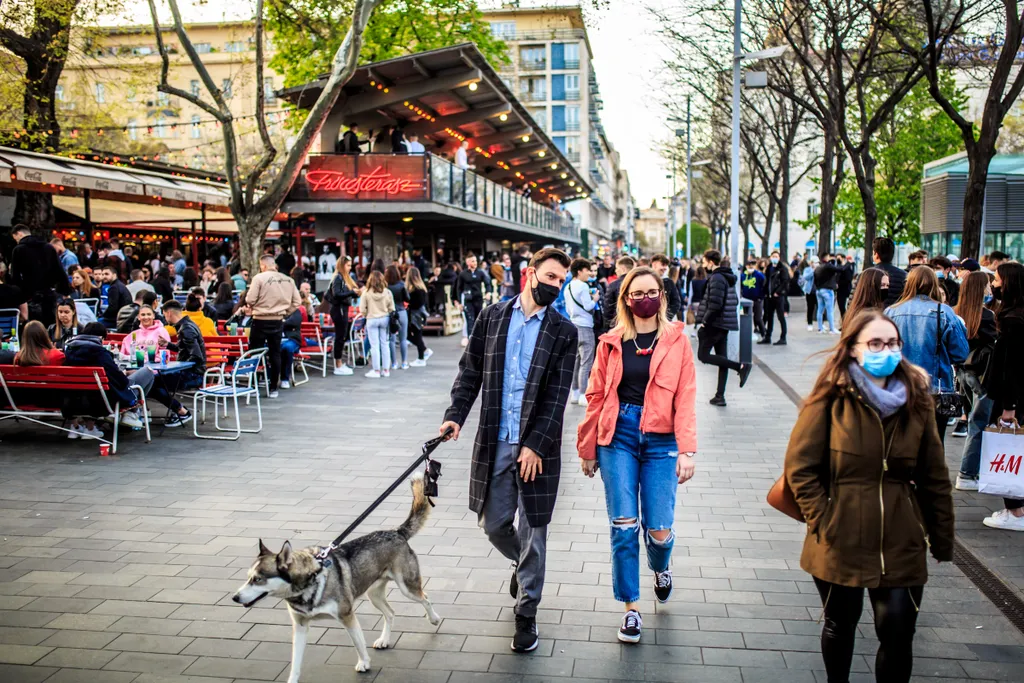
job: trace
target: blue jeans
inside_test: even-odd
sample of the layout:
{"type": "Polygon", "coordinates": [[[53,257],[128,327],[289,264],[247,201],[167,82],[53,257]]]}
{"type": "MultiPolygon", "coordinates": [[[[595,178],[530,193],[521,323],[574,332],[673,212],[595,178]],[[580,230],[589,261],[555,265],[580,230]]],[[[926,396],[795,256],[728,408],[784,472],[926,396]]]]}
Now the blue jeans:
{"type": "Polygon", "coordinates": [[[962,459],[958,473],[965,478],[978,480],[979,476],[983,431],[989,425],[994,402],[984,392],[978,379],[971,373],[961,372],[960,376],[967,389],[973,394],[973,406],[968,417],[968,432],[963,451],[962,459]]]}
{"type": "Polygon", "coordinates": [[[281,344],[281,379],[291,381],[293,376],[293,371],[294,355],[299,351],[300,347],[299,343],[292,339],[288,338],[283,338],[281,344]]]}
{"type": "Polygon", "coordinates": [[[366,335],[370,345],[372,367],[373,371],[390,371],[391,363],[391,353],[389,341],[389,329],[390,319],[388,315],[376,318],[371,318],[366,320],[366,335]]]}
{"type": "Polygon", "coordinates": [[[827,315],[831,332],[837,329],[834,318],[835,298],[835,291],[826,289],[819,289],[817,292],[817,328],[820,333],[823,329],[823,316],[827,315]]]}
{"type": "Polygon", "coordinates": [[[408,310],[399,308],[398,313],[400,328],[398,334],[391,334],[390,339],[392,363],[397,366],[400,354],[401,364],[407,363],[408,341],[408,310]]]}
{"type": "Polygon", "coordinates": [[[676,465],[678,450],[674,435],[641,433],[640,428],[641,406],[622,403],[611,445],[597,447],[597,458],[605,490],[606,505],[611,525],[612,575],[614,598],[622,603],[639,601],[639,530],[643,528],[649,569],[658,572],[668,569],[675,536],[671,532],[666,540],[660,542],[649,534],[651,530],[672,530],[677,488],[676,465]]]}

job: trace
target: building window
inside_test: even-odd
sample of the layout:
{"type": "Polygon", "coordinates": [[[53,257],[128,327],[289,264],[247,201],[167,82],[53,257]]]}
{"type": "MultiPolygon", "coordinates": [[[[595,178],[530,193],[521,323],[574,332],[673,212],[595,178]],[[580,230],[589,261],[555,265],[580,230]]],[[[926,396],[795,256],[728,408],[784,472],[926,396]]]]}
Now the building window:
{"type": "Polygon", "coordinates": [[[131,53],[135,56],[148,56],[154,54],[155,50],[150,46],[136,46],[131,48],[131,53]]]}
{"type": "Polygon", "coordinates": [[[564,69],[578,69],[580,65],[580,60],[579,43],[565,43],[563,47],[564,53],[564,69]]]}
{"type": "Polygon", "coordinates": [[[136,141],[138,138],[138,134],[137,125],[136,121],[133,119],[128,122],[127,126],[127,130],[128,136],[131,141],[136,141]]]}
{"type": "Polygon", "coordinates": [[[565,106],[565,130],[570,131],[580,131],[580,110],[579,106],[565,106]]]}
{"type": "Polygon", "coordinates": [[[236,53],[243,52],[247,51],[247,43],[244,41],[230,41],[225,44],[225,51],[231,53],[236,53]]]}
{"type": "Polygon", "coordinates": [[[548,129],[547,120],[547,108],[542,108],[540,109],[531,109],[530,114],[540,129],[545,131],[548,129]]]}
{"type": "Polygon", "coordinates": [[[514,21],[508,22],[497,22],[491,23],[491,32],[493,37],[503,40],[514,38],[516,33],[516,25],[514,21]]]}
{"type": "Polygon", "coordinates": [[[169,105],[169,96],[166,92],[158,91],[156,96],[158,106],[165,107],[169,105]]]}
{"type": "Polygon", "coordinates": [[[547,97],[546,90],[546,78],[542,77],[528,77],[520,79],[520,92],[521,98],[525,101],[546,101],[547,97]]]}
{"type": "Polygon", "coordinates": [[[568,136],[564,139],[566,140],[565,151],[567,155],[578,157],[579,153],[579,136],[568,136]]]}
{"type": "Polygon", "coordinates": [[[134,85],[127,88],[126,98],[128,102],[135,102],[137,97],[137,91],[134,85]]]}
{"type": "Polygon", "coordinates": [[[105,103],[105,87],[103,83],[96,83],[95,86],[95,101],[98,103],[105,103]]]}
{"type": "Polygon", "coordinates": [[[816,199],[810,199],[807,203],[807,216],[808,220],[815,218],[820,214],[820,205],[816,199]]]}
{"type": "Polygon", "coordinates": [[[223,95],[225,99],[232,99],[232,84],[231,79],[227,78],[222,80],[221,90],[223,95]]]}
{"type": "Polygon", "coordinates": [[[264,102],[268,104],[275,104],[277,99],[273,82],[273,80],[269,78],[265,78],[263,85],[263,91],[264,102]]]}
{"type": "Polygon", "coordinates": [[[194,46],[195,49],[198,54],[207,54],[212,52],[212,47],[210,43],[195,43],[194,46]]]}
{"type": "Polygon", "coordinates": [[[193,79],[190,82],[190,90],[191,94],[195,97],[199,97],[200,93],[200,84],[199,80],[193,79]]]}
{"type": "Polygon", "coordinates": [[[546,68],[546,47],[542,45],[538,46],[524,46],[520,48],[520,68],[523,70],[542,70],[546,68]]]}
{"type": "Polygon", "coordinates": [[[200,119],[201,120],[199,115],[192,115],[191,118],[190,135],[192,139],[201,139],[200,119]]]}
{"type": "Polygon", "coordinates": [[[169,130],[166,124],[166,119],[162,117],[158,117],[155,122],[154,133],[157,138],[164,138],[168,137],[169,130]]]}
{"type": "Polygon", "coordinates": [[[565,90],[565,99],[571,101],[580,99],[580,78],[578,74],[564,74],[565,90]]]}
{"type": "Polygon", "coordinates": [[[55,88],[55,100],[60,102],[64,102],[64,89],[62,85],[57,85],[55,88]]]}

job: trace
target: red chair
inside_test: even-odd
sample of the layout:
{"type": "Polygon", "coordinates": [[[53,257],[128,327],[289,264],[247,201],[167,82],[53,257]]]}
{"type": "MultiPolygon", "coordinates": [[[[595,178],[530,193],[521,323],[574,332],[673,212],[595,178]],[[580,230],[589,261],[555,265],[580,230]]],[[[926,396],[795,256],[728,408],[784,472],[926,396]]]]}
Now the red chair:
{"type": "Polygon", "coordinates": [[[301,361],[300,369],[305,373],[304,363],[308,360],[314,368],[322,369],[322,377],[326,377],[327,369],[330,363],[330,358],[333,354],[335,339],[331,337],[325,337],[318,322],[303,322],[300,327],[300,335],[307,344],[296,353],[296,357],[301,361]]]}

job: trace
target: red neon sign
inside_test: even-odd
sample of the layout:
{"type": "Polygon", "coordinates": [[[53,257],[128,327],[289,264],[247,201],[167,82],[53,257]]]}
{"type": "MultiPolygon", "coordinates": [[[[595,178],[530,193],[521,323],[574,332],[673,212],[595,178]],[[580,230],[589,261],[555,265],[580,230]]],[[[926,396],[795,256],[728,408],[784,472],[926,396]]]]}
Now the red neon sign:
{"type": "Polygon", "coordinates": [[[394,195],[406,192],[413,192],[422,189],[422,182],[400,178],[378,166],[366,175],[354,177],[349,176],[342,172],[326,170],[313,171],[307,172],[306,179],[311,191],[343,192],[349,194],[357,194],[366,192],[383,193],[389,195],[394,195]]]}

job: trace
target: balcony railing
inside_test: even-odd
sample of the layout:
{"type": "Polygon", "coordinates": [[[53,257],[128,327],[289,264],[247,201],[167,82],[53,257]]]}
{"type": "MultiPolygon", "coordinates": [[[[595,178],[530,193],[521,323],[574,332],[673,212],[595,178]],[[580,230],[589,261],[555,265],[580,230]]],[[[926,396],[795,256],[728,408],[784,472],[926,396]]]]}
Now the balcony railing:
{"type": "Polygon", "coordinates": [[[570,101],[578,101],[580,98],[580,90],[565,90],[565,100],[570,101]]]}
{"type": "Polygon", "coordinates": [[[535,101],[547,101],[548,97],[546,91],[526,91],[520,93],[520,100],[528,102],[535,101]]]}
{"type": "Polygon", "coordinates": [[[579,69],[580,65],[580,61],[577,57],[577,59],[565,59],[563,68],[567,70],[572,70],[579,69]]]}
{"type": "Polygon", "coordinates": [[[565,158],[572,163],[579,163],[580,159],[580,153],[577,151],[570,151],[564,153],[565,158]]]}
{"type": "Polygon", "coordinates": [[[578,132],[580,129],[580,121],[566,121],[564,126],[564,130],[570,132],[578,132]]]}
{"type": "Polygon", "coordinates": [[[546,69],[547,63],[545,59],[524,59],[520,61],[520,71],[541,71],[546,69]]]}
{"type": "MultiPolygon", "coordinates": [[[[346,170],[333,170],[339,181],[330,185],[324,183],[325,191],[312,192],[305,171],[289,193],[290,201],[336,201],[342,204],[351,201],[386,202],[390,200],[405,202],[439,203],[530,227],[550,237],[567,241],[579,241],[578,227],[568,214],[558,213],[510,188],[477,174],[471,170],[458,168],[453,163],[434,155],[380,155],[370,154],[357,157],[346,155],[318,155],[322,157],[345,157],[356,161],[348,162],[346,170]],[[393,172],[415,185],[408,195],[401,192],[387,197],[381,179],[390,177],[393,172]],[[365,191],[351,176],[360,174],[364,177],[374,176],[376,181],[367,182],[365,191]],[[358,188],[369,196],[348,193],[347,187],[358,188]],[[403,164],[403,171],[391,166],[399,163],[403,164]]],[[[316,166],[325,169],[327,160],[316,166]]]]}
{"type": "Polygon", "coordinates": [[[540,41],[574,39],[581,39],[585,37],[585,31],[582,29],[548,29],[539,28],[513,32],[498,32],[495,37],[507,42],[520,41],[540,41]]]}

